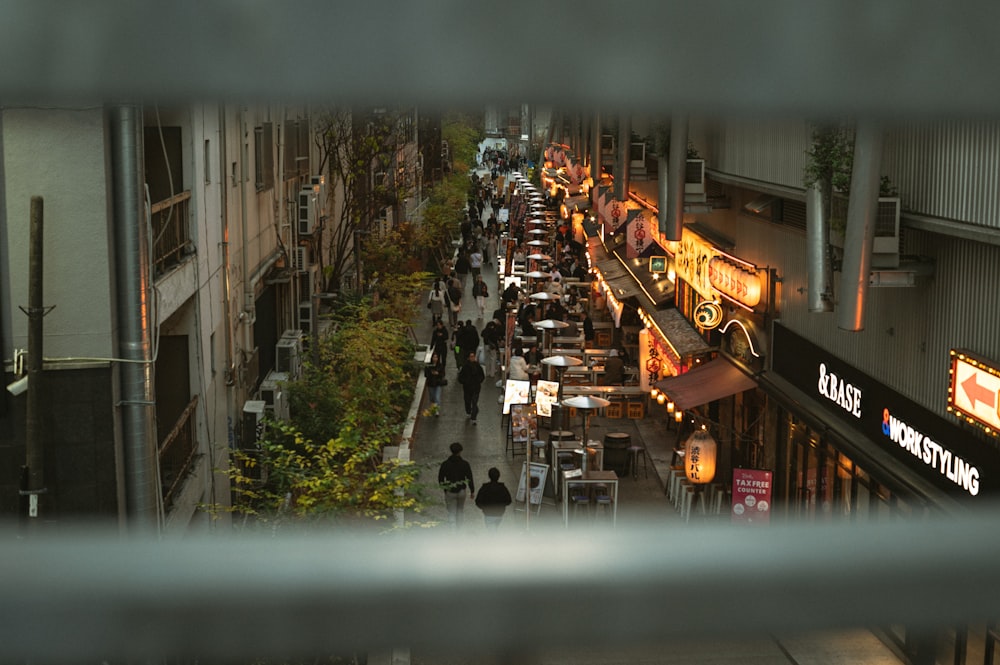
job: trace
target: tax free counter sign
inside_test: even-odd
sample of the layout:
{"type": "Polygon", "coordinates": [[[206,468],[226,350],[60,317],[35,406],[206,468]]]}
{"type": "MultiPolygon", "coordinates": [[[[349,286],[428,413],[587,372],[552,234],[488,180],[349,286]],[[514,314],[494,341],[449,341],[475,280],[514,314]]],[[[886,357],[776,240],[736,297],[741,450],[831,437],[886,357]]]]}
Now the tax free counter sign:
{"type": "Polygon", "coordinates": [[[814,399],[828,412],[865,435],[867,439],[891,453],[896,459],[948,493],[971,498],[1000,492],[1000,456],[989,446],[976,440],[963,430],[882,384],[780,325],[775,323],[773,362],[775,372],[814,399]]]}

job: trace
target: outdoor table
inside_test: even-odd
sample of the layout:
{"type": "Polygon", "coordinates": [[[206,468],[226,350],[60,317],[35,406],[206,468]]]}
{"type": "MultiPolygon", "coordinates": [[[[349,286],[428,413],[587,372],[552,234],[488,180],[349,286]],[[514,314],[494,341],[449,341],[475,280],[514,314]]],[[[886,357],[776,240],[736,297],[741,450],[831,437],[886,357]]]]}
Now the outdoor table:
{"type": "Polygon", "coordinates": [[[616,524],[618,497],[618,476],[612,471],[587,471],[576,477],[567,478],[564,474],[562,478],[563,508],[564,522],[568,527],[569,523],[569,502],[564,499],[568,496],[568,486],[570,482],[577,484],[590,485],[595,485],[602,484],[607,485],[612,497],[612,510],[613,524],[616,524]]]}

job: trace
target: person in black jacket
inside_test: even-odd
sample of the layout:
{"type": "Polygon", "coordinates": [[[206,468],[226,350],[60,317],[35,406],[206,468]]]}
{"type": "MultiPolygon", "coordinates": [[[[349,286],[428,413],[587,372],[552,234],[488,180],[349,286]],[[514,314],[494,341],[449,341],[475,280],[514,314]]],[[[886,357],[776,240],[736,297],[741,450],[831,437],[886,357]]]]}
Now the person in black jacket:
{"type": "Polygon", "coordinates": [[[447,383],[444,366],[438,353],[433,353],[430,363],[424,369],[430,404],[430,408],[434,416],[440,416],[442,387],[447,383]]]}
{"type": "Polygon", "coordinates": [[[454,442],[450,446],[451,455],[439,466],[438,482],[444,492],[449,524],[454,529],[458,530],[462,526],[467,487],[470,499],[475,497],[474,485],[471,467],[468,462],[461,457],[463,446],[458,442],[454,442]]]}
{"type": "Polygon", "coordinates": [[[462,386],[466,412],[473,425],[477,425],[477,418],[479,410],[478,403],[482,384],[485,379],[485,374],[483,369],[477,361],[475,348],[466,356],[466,360],[458,375],[458,381],[462,386]]]}
{"type": "Polygon", "coordinates": [[[511,504],[512,500],[511,494],[505,484],[499,482],[500,473],[497,468],[493,467],[488,470],[489,482],[481,486],[479,494],[475,499],[475,503],[484,513],[485,524],[488,529],[496,531],[500,524],[507,506],[511,504]]]}
{"type": "Polygon", "coordinates": [[[442,368],[446,367],[450,337],[449,333],[442,320],[437,320],[432,331],[431,344],[432,352],[438,356],[442,368]]]}

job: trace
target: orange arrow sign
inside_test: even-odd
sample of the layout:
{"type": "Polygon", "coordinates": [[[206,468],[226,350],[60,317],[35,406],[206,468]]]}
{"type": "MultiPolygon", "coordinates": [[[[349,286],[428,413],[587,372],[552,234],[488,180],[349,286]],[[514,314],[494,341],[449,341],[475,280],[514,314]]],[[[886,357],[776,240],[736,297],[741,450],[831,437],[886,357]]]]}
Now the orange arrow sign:
{"type": "Polygon", "coordinates": [[[992,391],[987,387],[979,385],[977,381],[977,376],[974,372],[965,380],[960,384],[974,407],[977,401],[982,402],[988,406],[992,407],[995,403],[996,399],[996,392],[992,391]]]}

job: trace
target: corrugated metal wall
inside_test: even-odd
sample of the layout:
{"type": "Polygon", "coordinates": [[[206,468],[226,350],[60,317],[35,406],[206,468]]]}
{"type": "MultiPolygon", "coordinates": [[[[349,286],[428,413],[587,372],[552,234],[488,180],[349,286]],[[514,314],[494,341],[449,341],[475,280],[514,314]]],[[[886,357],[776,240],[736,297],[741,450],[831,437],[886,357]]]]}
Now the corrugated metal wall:
{"type": "MultiPolygon", "coordinates": [[[[837,329],[835,315],[809,313],[806,300],[805,235],[800,231],[764,222],[743,214],[738,207],[703,216],[705,222],[737,240],[736,255],[760,265],[777,268],[782,280],[778,305],[782,322],[868,374],[937,413],[946,415],[949,349],[961,346],[1000,364],[1000,247],[907,228],[904,252],[928,257],[936,261],[933,277],[919,278],[916,288],[871,288],[863,332],[850,333],[837,329]]],[[[921,214],[1000,228],[1000,124],[975,120],[902,125],[888,130],[882,170],[897,188],[905,209],[921,214]]],[[[806,122],[724,121],[705,134],[710,167],[730,175],[801,188],[811,130],[806,122]]],[[[753,193],[732,188],[734,201],[753,193]]]]}
{"type": "Polygon", "coordinates": [[[721,120],[710,135],[711,145],[706,146],[707,166],[718,171],[743,177],[803,189],[803,172],[807,161],[806,152],[811,146],[811,125],[803,120],[778,120],[761,118],[721,120]]]}
{"type": "Polygon", "coordinates": [[[882,170],[898,188],[902,209],[929,216],[941,217],[1000,229],[1000,123],[966,120],[928,124],[908,123],[887,131],[882,170]]]}
{"type": "Polygon", "coordinates": [[[807,303],[807,280],[804,232],[764,222],[732,210],[721,210],[701,218],[706,223],[737,241],[734,254],[759,266],[776,268],[781,279],[777,307],[782,323],[876,379],[946,418],[949,349],[962,347],[1000,363],[1000,294],[994,285],[1000,284],[1000,247],[918,231],[908,231],[909,250],[935,260],[934,276],[918,279],[917,287],[870,288],[863,332],[851,333],[837,329],[835,313],[809,313],[807,303]]]}

